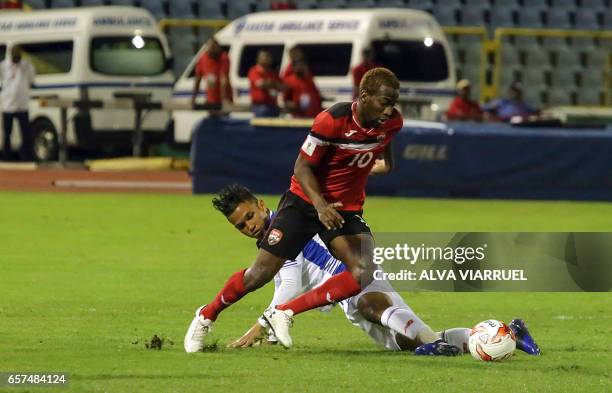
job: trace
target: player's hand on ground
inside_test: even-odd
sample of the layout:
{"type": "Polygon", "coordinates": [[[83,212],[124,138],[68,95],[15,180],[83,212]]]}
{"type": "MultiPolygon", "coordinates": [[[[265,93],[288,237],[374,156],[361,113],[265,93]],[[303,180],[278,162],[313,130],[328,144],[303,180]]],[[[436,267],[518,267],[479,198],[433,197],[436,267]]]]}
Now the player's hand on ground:
{"type": "Polygon", "coordinates": [[[265,337],[265,330],[259,323],[255,323],[243,336],[229,344],[228,344],[227,348],[241,348],[250,347],[256,344],[258,341],[262,341],[265,337]]]}
{"type": "Polygon", "coordinates": [[[341,228],[344,223],[344,219],[342,217],[338,212],[337,209],[342,207],[344,205],[340,202],[335,202],[333,203],[328,203],[320,205],[315,207],[317,211],[319,219],[328,230],[338,229],[341,228]]]}

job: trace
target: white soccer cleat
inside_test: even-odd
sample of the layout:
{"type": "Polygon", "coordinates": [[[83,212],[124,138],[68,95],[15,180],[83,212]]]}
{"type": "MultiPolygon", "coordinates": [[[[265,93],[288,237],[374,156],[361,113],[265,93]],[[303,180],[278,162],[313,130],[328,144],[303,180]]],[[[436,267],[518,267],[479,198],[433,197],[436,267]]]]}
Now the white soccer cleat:
{"type": "Polygon", "coordinates": [[[279,342],[286,348],[290,348],[292,345],[292,339],[289,333],[289,329],[292,325],[293,321],[293,312],[290,310],[279,310],[274,307],[270,307],[263,313],[263,317],[269,325],[279,342]]]}
{"type": "Polygon", "coordinates": [[[195,316],[190,325],[184,339],[184,348],[187,353],[193,353],[202,351],[204,347],[204,340],[207,334],[208,334],[212,331],[213,321],[202,316],[199,312],[206,306],[201,306],[196,312],[195,316]]]}

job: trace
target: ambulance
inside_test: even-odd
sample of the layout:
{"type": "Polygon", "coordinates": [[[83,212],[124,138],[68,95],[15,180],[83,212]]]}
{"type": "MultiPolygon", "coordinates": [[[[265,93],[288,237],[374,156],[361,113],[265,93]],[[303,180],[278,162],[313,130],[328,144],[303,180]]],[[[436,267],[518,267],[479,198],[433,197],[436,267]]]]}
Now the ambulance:
{"type": "MultiPolygon", "coordinates": [[[[165,37],[151,14],[143,8],[116,6],[49,10],[4,12],[0,14],[0,59],[9,58],[13,46],[18,45],[23,49],[23,57],[33,64],[37,74],[30,98],[29,113],[33,143],[32,150],[36,160],[45,161],[55,159],[58,151],[58,132],[60,128],[60,109],[40,106],[38,97],[53,97],[78,100],[111,100],[119,96],[132,95],[144,95],[154,101],[167,101],[171,99],[174,79],[171,69],[171,52],[165,37]]],[[[82,109],[72,108],[68,110],[67,145],[106,151],[131,146],[136,117],[133,109],[82,109]]],[[[149,111],[142,118],[145,141],[162,140],[170,115],[167,111],[149,111]]],[[[13,130],[13,146],[19,146],[18,126],[16,121],[13,130]]]]}
{"type": "MultiPolygon", "coordinates": [[[[427,13],[419,10],[382,8],[378,9],[322,10],[306,10],[252,13],[233,21],[215,35],[221,46],[228,50],[230,61],[230,78],[236,104],[249,105],[250,101],[247,73],[255,63],[257,52],[264,48],[272,53],[277,68],[283,70],[289,63],[288,51],[297,44],[302,48],[311,71],[315,77],[315,82],[325,99],[324,107],[340,101],[349,101],[353,99],[353,86],[352,69],[362,61],[362,50],[367,47],[372,48],[378,63],[391,69],[397,76],[401,83],[399,104],[405,116],[433,120],[446,109],[455,93],[454,89],[456,78],[453,55],[444,33],[434,18],[427,13]]],[[[201,112],[187,111],[174,111],[172,115],[174,126],[174,134],[177,142],[189,142],[194,124],[203,117],[201,112]]],[[[180,100],[189,100],[193,90],[194,67],[205,48],[203,46],[189,64],[174,86],[173,98],[180,100]]],[[[245,114],[232,114],[242,118],[245,114]]]]}

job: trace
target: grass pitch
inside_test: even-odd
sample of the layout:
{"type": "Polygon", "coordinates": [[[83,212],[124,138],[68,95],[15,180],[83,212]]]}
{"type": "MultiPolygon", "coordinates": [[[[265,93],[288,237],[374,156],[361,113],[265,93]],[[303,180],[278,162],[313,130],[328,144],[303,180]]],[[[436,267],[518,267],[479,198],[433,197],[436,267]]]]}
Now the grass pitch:
{"type": "MultiPolygon", "coordinates": [[[[515,316],[525,317],[544,351],[540,358],[519,353],[509,361],[497,364],[480,363],[467,356],[456,358],[418,358],[405,353],[387,353],[346,320],[339,309],[328,315],[314,311],[298,316],[293,332],[295,347],[288,351],[275,346],[230,351],[224,346],[249,328],[269,301],[273,288],[269,285],[227,310],[216,324],[212,339],[218,341],[218,351],[191,355],[183,353],[182,340],[195,308],[212,297],[230,273],[247,264],[255,254],[253,241],[239,236],[211,206],[209,196],[172,196],[0,193],[0,371],[68,372],[71,376],[70,385],[57,391],[92,392],[238,392],[376,392],[470,392],[485,390],[552,392],[612,392],[612,296],[608,293],[403,293],[408,304],[435,329],[471,325],[490,317],[508,321],[515,316]],[[165,341],[161,350],[146,349],[145,345],[156,334],[165,341]]],[[[365,215],[374,231],[612,231],[612,204],[592,203],[470,201],[369,198],[365,215]]],[[[0,391],[41,391],[37,388],[0,387],[0,391]]],[[[274,207],[277,197],[268,197],[267,202],[274,207]]]]}

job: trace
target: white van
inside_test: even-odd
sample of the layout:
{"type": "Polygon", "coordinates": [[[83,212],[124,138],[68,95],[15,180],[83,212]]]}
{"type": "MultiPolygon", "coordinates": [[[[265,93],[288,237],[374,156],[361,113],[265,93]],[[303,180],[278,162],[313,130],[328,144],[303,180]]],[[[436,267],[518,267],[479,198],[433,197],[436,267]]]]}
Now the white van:
{"type": "MultiPolygon", "coordinates": [[[[138,93],[151,94],[151,100],[170,100],[174,78],[169,68],[171,55],[167,42],[151,14],[143,8],[112,6],[25,12],[21,11],[0,13],[0,59],[9,58],[11,49],[14,45],[22,46],[24,57],[34,65],[37,75],[31,94],[29,112],[34,144],[33,149],[35,158],[42,161],[53,159],[57,152],[57,134],[60,127],[60,111],[56,108],[40,107],[36,96],[56,96],[60,98],[86,100],[111,100],[119,93],[138,93]]],[[[109,150],[118,146],[129,146],[135,124],[134,110],[99,109],[85,110],[69,109],[68,114],[67,143],[72,146],[109,150]]],[[[142,124],[146,140],[155,137],[162,139],[170,113],[159,111],[152,111],[145,114],[142,124]]],[[[13,138],[20,134],[14,127],[13,138]]]]}
{"type": "MultiPolygon", "coordinates": [[[[394,71],[401,81],[400,102],[406,108],[420,106],[422,118],[434,119],[437,113],[447,108],[455,92],[455,67],[452,52],[444,34],[436,20],[426,12],[407,9],[382,9],[318,10],[262,12],[247,15],[232,22],[214,35],[221,45],[228,49],[231,62],[230,77],[236,103],[249,105],[250,101],[249,93],[248,70],[255,62],[256,53],[261,49],[267,49],[271,51],[278,67],[283,70],[288,64],[288,50],[297,44],[303,49],[318,86],[328,105],[334,102],[352,100],[352,69],[362,61],[362,50],[367,47],[373,47],[378,62],[394,71]]],[[[194,124],[203,114],[189,111],[174,111],[173,116],[175,139],[179,142],[189,142],[194,124]]],[[[188,100],[192,93],[194,68],[204,48],[201,48],[175,85],[173,94],[175,98],[188,100]]]]}

